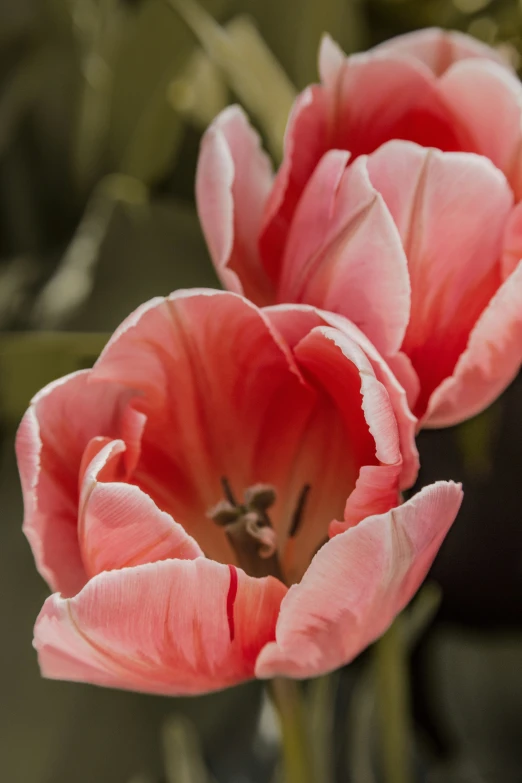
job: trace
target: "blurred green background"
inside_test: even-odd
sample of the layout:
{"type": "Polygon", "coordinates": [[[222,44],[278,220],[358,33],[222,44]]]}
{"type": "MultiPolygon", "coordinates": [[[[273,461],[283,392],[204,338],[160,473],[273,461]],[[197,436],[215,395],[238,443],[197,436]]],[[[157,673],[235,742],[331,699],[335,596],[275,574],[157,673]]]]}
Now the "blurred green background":
{"type": "MultiPolygon", "coordinates": [[[[522,3],[510,0],[209,0],[200,4],[211,15],[200,17],[190,3],[177,0],[178,13],[164,0],[0,0],[0,418],[2,430],[0,560],[0,782],[11,783],[202,783],[204,776],[183,772],[178,759],[202,752],[216,780],[241,783],[270,780],[275,754],[273,727],[266,707],[262,713],[262,734],[254,743],[262,690],[254,684],[215,696],[183,701],[143,696],[41,680],[31,644],[33,622],[47,593],[21,532],[22,506],[13,452],[14,431],[31,395],[49,380],[93,362],[108,334],[138,303],[182,286],[217,286],[195,213],[193,187],[199,140],[205,127],[228,102],[242,101],[277,160],[288,109],[295,92],[316,78],[316,51],[322,32],[328,30],[347,52],[360,51],[395,34],[431,25],[457,28],[504,49],[518,68],[522,42],[522,3]],[[191,723],[171,720],[182,713],[191,723]]],[[[518,783],[522,778],[522,521],[519,474],[522,463],[522,383],[519,378],[491,411],[457,430],[421,436],[422,484],[440,477],[466,480],[466,506],[431,575],[443,588],[442,605],[412,656],[412,683],[419,752],[419,776],[428,783],[442,781],[518,783]]],[[[364,659],[341,674],[336,702],[338,722],[332,761],[339,781],[375,783],[364,763],[364,718],[371,704],[360,695],[364,659]]]]}

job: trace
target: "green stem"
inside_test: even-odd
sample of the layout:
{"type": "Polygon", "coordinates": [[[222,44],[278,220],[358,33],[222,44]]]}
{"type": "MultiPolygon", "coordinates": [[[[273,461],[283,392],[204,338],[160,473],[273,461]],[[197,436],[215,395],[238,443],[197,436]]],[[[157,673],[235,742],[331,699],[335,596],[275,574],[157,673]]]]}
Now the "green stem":
{"type": "Polygon", "coordinates": [[[282,678],[275,678],[271,683],[270,693],[279,715],[282,736],[284,775],[284,783],[314,783],[313,766],[306,723],[306,713],[303,695],[300,682],[282,678]]]}
{"type": "Polygon", "coordinates": [[[386,783],[413,783],[411,764],[410,699],[404,634],[402,626],[403,618],[399,616],[381,639],[375,644],[375,660],[377,695],[377,705],[380,719],[381,757],[386,783]]]}
{"type": "Polygon", "coordinates": [[[332,783],[335,777],[334,766],[334,754],[333,749],[335,721],[335,704],[339,681],[339,672],[335,671],[311,681],[309,686],[308,713],[310,717],[310,725],[313,742],[311,749],[314,765],[314,779],[323,783],[332,783]]]}

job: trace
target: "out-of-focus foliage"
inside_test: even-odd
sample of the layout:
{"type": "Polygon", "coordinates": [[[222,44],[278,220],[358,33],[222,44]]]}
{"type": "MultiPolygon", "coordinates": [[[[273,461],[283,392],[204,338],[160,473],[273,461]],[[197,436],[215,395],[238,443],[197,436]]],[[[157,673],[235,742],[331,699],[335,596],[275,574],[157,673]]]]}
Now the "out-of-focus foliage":
{"type": "MultiPolygon", "coordinates": [[[[0,478],[2,513],[0,572],[7,586],[0,593],[0,610],[6,639],[0,647],[0,781],[19,783],[155,783],[163,777],[198,783],[204,774],[195,760],[194,724],[216,780],[242,780],[247,767],[253,783],[265,783],[273,764],[273,747],[262,743],[251,752],[261,689],[254,686],[196,701],[157,699],[41,681],[30,644],[32,622],[46,594],[19,531],[22,512],[12,453],[12,431],[33,393],[54,378],[92,364],[112,329],[140,302],[179,287],[218,284],[209,262],[194,208],[193,187],[200,133],[229,102],[243,102],[275,159],[280,155],[285,116],[295,92],[316,79],[316,52],[322,32],[327,30],[347,52],[359,51],[394,35],[430,25],[458,28],[507,51],[518,68],[522,44],[522,3],[515,0],[277,0],[199,0],[205,16],[194,16],[194,3],[183,0],[0,0],[0,330],[0,418],[6,434],[0,478]],[[162,760],[160,724],[167,753],[162,760]]],[[[492,769],[491,781],[515,782],[520,771],[520,646],[519,639],[471,638],[443,630],[429,646],[441,692],[417,695],[416,716],[430,737],[426,744],[433,754],[438,741],[447,754],[426,780],[477,783],[492,769]],[[439,706],[451,742],[424,712],[426,700],[439,706]]],[[[495,613],[509,626],[517,600],[507,565],[497,572],[481,513],[501,515],[493,495],[503,493],[502,513],[519,522],[519,504],[509,512],[507,476],[497,470],[499,442],[513,464],[520,458],[520,438],[510,422],[520,419],[519,384],[493,409],[456,432],[425,434],[424,479],[467,477],[470,499],[462,524],[436,571],[445,587],[445,616],[493,621],[495,613]],[[483,537],[488,552],[462,562],[462,551],[471,552],[483,537]]],[[[368,780],[376,698],[356,665],[340,675],[334,695],[328,682],[312,684],[309,695],[315,714],[325,716],[335,702],[338,757],[316,774],[327,780],[335,767],[345,771],[347,746],[354,781],[368,780]],[[346,728],[346,705],[352,695],[352,707],[346,728]]],[[[495,534],[505,533],[505,552],[512,554],[509,525],[494,517],[495,534]]],[[[322,719],[313,724],[322,745],[333,741],[322,719]]],[[[424,613],[411,625],[424,626],[424,613]]]]}
{"type": "Polygon", "coordinates": [[[20,401],[30,399],[36,391],[56,378],[79,370],[92,365],[110,336],[102,333],[46,332],[0,334],[0,372],[3,380],[1,404],[4,417],[11,421],[17,421],[20,417],[20,401]]]}
{"type": "MultiPolygon", "coordinates": [[[[0,8],[0,278],[0,327],[11,328],[67,326],[69,318],[91,291],[102,246],[116,218],[117,206],[136,220],[148,221],[158,202],[170,197],[193,205],[192,190],[199,135],[215,114],[231,101],[240,100],[258,125],[276,160],[280,155],[285,121],[295,91],[316,78],[316,53],[322,30],[329,31],[347,52],[360,50],[394,34],[432,24],[464,29],[492,44],[507,47],[516,62],[521,43],[521,6],[512,0],[424,0],[302,0],[298,9],[288,0],[203,0],[199,5],[192,0],[20,0],[16,5],[4,0],[0,8]]],[[[177,284],[175,266],[172,262],[172,287],[177,284]]]]}
{"type": "MultiPolygon", "coordinates": [[[[106,241],[123,210],[130,222],[153,223],[158,205],[172,199],[171,212],[193,210],[192,190],[199,134],[228,102],[240,100],[258,123],[274,156],[280,155],[285,121],[297,87],[314,78],[316,52],[322,29],[334,30],[347,51],[367,44],[368,36],[360,5],[338,0],[318,4],[309,0],[300,5],[298,24],[293,4],[265,0],[207,0],[198,6],[185,0],[170,4],[165,0],[21,0],[16,5],[4,0],[0,14],[0,328],[67,328],[96,282],[96,270],[106,241]]],[[[156,257],[147,261],[147,270],[172,267],[171,280],[162,291],[178,286],[178,269],[193,262],[156,257]]],[[[109,316],[102,326],[110,329],[116,322],[109,316]]],[[[20,393],[20,410],[28,402],[20,393]]],[[[127,309],[139,303],[129,297],[127,309]]],[[[144,266],[134,259],[142,276],[144,266]]],[[[203,282],[196,276],[186,283],[203,282]]]]}
{"type": "Polygon", "coordinates": [[[516,67],[520,66],[520,54],[522,50],[522,9],[518,0],[425,0],[421,3],[414,0],[367,0],[367,6],[374,22],[372,29],[373,34],[383,40],[396,34],[398,26],[403,33],[420,27],[437,26],[458,29],[468,33],[493,46],[500,46],[510,54],[516,67]]]}

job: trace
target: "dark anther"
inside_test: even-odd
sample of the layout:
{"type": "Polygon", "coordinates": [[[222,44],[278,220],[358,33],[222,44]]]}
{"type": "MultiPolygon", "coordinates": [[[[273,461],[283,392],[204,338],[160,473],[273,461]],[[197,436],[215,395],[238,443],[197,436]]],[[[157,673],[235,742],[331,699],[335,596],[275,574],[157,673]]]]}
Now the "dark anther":
{"type": "Polygon", "coordinates": [[[221,482],[226,499],[219,502],[208,512],[208,516],[222,527],[236,555],[239,565],[252,576],[261,577],[271,575],[283,581],[277,549],[277,535],[272,526],[267,510],[276,501],[276,491],[272,486],[265,484],[257,484],[244,491],[244,499],[242,504],[237,503],[227,479],[223,477],[221,482]]]}
{"type": "Polygon", "coordinates": [[[297,534],[303,518],[303,514],[306,502],[311,487],[308,483],[304,485],[298,498],[297,504],[293,515],[289,531],[289,537],[293,537],[297,534]]]}
{"type": "Polygon", "coordinates": [[[275,503],[276,497],[276,491],[271,485],[265,484],[257,484],[247,489],[244,493],[244,503],[247,508],[250,509],[261,512],[265,512],[275,503]]]}
{"type": "Polygon", "coordinates": [[[225,526],[234,522],[243,515],[244,511],[242,507],[233,505],[227,500],[221,500],[212,508],[208,511],[208,517],[214,520],[219,526],[225,526]]]}
{"type": "Polygon", "coordinates": [[[229,481],[225,476],[221,477],[221,482],[223,490],[225,497],[232,506],[237,506],[238,504],[233,493],[229,481]]]}

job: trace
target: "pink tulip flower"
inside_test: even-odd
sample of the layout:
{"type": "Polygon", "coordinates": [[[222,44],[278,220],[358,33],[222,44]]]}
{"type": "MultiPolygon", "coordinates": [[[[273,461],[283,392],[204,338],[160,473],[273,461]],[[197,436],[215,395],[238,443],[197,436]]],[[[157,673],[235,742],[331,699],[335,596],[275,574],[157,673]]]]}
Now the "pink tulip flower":
{"type": "Polygon", "coordinates": [[[235,106],[222,113],[208,130],[203,141],[197,176],[198,209],[213,261],[224,285],[263,306],[275,302],[306,303],[344,315],[358,325],[387,359],[403,385],[420,426],[438,427],[455,424],[479,412],[494,400],[519,370],[522,354],[522,206],[515,207],[522,195],[522,85],[495,51],[461,34],[427,30],[395,39],[365,54],[347,57],[326,37],[320,51],[321,83],[308,88],[297,99],[286,131],[284,160],[274,180],[271,167],[243,113],[235,106]]]}
{"type": "Polygon", "coordinates": [[[345,321],[305,306],[287,305],[261,310],[240,295],[195,289],[145,303],[119,327],[92,370],[81,371],[51,384],[35,397],[20,426],[16,445],[25,505],[24,527],[41,573],[56,593],[47,599],[35,625],[35,644],[44,676],[165,694],[193,694],[219,689],[255,677],[318,675],[348,662],[384,631],[417,590],[460,506],[461,487],[444,481],[425,488],[404,505],[398,505],[399,489],[414,479],[416,468],[413,423],[400,387],[367,339],[345,321]]]}

